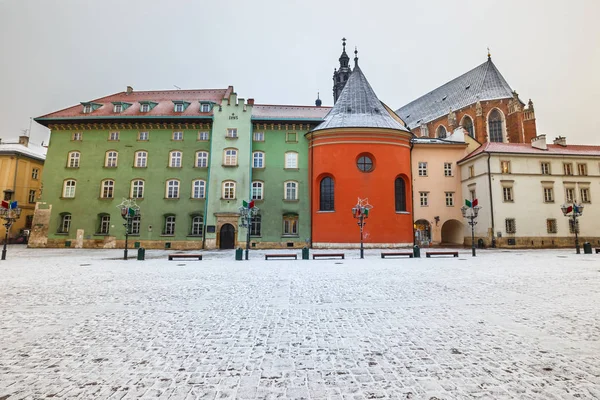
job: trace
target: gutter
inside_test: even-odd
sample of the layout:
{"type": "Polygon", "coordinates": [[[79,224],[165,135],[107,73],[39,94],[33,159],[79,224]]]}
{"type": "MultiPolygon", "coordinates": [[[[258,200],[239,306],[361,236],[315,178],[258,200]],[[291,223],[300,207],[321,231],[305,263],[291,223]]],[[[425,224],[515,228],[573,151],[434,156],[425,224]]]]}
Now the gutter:
{"type": "Polygon", "coordinates": [[[490,206],[492,234],[491,241],[491,247],[494,248],[496,247],[495,238],[494,234],[495,234],[494,214],[493,201],[492,191],[491,172],[490,163],[491,153],[486,151],[485,151],[481,153],[486,153],[488,156],[487,160],[488,174],[488,180],[490,200],[490,206]]]}
{"type": "Polygon", "coordinates": [[[211,166],[211,162],[213,154],[212,149],[213,149],[212,144],[213,137],[214,117],[211,125],[209,135],[209,157],[207,161],[208,165],[207,174],[207,178],[205,190],[205,202],[204,209],[203,228],[202,245],[202,249],[205,249],[207,219],[207,217],[209,198],[210,178],[211,166]]]}
{"type": "Polygon", "coordinates": [[[16,201],[17,194],[16,190],[16,186],[18,173],[18,166],[19,160],[20,158],[18,153],[17,152],[16,157],[15,172],[14,176],[13,185],[13,189],[14,199],[11,201],[16,201]]]}

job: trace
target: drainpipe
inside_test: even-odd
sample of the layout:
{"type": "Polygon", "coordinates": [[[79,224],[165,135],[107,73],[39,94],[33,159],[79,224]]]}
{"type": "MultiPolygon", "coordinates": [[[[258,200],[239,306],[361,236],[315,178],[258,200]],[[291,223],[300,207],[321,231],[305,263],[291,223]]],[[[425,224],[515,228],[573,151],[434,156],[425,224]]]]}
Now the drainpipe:
{"type": "Polygon", "coordinates": [[[313,211],[313,190],[314,158],[314,151],[313,136],[309,130],[310,162],[310,172],[309,176],[310,182],[308,186],[309,187],[310,219],[310,236],[309,240],[311,250],[313,247],[313,228],[314,224],[313,211]]]}
{"type": "MultiPolygon", "coordinates": [[[[252,118],[250,118],[250,133],[249,138],[250,142],[248,148],[250,149],[249,160],[249,181],[248,185],[249,191],[249,196],[248,200],[252,202],[252,193],[253,171],[253,127],[252,118]]],[[[251,214],[249,209],[248,223],[246,235],[246,261],[248,258],[249,248],[251,225],[252,221],[251,220],[251,214]]],[[[262,162],[265,163],[266,168],[266,155],[262,162]]]]}
{"type": "Polygon", "coordinates": [[[492,229],[491,247],[494,248],[496,247],[495,238],[494,212],[493,203],[492,189],[491,172],[490,163],[491,153],[487,152],[485,152],[488,156],[487,160],[488,174],[488,180],[490,200],[491,225],[492,229]]]}
{"type": "Polygon", "coordinates": [[[210,176],[211,168],[211,162],[213,154],[212,142],[213,138],[214,116],[211,121],[211,126],[209,132],[209,156],[207,161],[208,165],[207,174],[207,178],[205,192],[205,204],[204,209],[203,228],[202,245],[202,249],[205,249],[206,232],[207,220],[208,204],[209,200],[210,176]]]}
{"type": "Polygon", "coordinates": [[[410,139],[410,154],[409,158],[410,162],[410,175],[411,197],[410,196],[411,201],[412,227],[413,234],[412,235],[413,244],[413,248],[417,245],[415,235],[415,223],[414,200],[414,188],[412,172],[413,161],[412,158],[412,152],[414,147],[414,143],[410,139]]]}

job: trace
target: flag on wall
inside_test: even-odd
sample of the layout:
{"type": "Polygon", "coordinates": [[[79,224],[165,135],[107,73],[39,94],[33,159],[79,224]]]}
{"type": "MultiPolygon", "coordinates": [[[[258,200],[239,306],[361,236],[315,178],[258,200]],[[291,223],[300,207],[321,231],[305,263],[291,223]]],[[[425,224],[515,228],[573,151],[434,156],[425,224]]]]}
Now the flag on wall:
{"type": "Polygon", "coordinates": [[[2,208],[8,209],[9,207],[9,202],[5,201],[2,201],[0,207],[1,205],[1,209],[2,208]]]}
{"type": "Polygon", "coordinates": [[[243,201],[243,207],[246,208],[250,209],[254,208],[254,206],[255,202],[253,200],[249,202],[249,203],[244,200],[243,201]]]}
{"type": "Polygon", "coordinates": [[[14,201],[10,203],[10,207],[8,208],[12,209],[16,209],[18,205],[17,201],[14,201]]]}
{"type": "Polygon", "coordinates": [[[478,200],[476,199],[475,198],[472,202],[467,199],[465,201],[465,205],[468,207],[476,207],[478,204],[478,200]]]}

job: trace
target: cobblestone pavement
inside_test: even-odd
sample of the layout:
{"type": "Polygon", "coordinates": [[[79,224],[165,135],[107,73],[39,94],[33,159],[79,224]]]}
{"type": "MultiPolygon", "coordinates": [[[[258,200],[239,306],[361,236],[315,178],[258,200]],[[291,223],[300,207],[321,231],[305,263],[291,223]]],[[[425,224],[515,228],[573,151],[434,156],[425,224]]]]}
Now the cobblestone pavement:
{"type": "Polygon", "coordinates": [[[531,251],[480,251],[475,259],[464,249],[458,258],[380,259],[377,251],[369,250],[365,261],[358,260],[356,251],[347,251],[347,260],[289,261],[264,261],[261,252],[253,252],[251,262],[234,262],[233,252],[205,252],[205,261],[166,261],[165,251],[147,251],[148,261],[120,260],[120,250],[35,250],[10,245],[7,261],[0,262],[0,399],[47,398],[124,399],[143,398],[186,399],[600,399],[600,255],[575,255],[573,250],[531,251]]]}

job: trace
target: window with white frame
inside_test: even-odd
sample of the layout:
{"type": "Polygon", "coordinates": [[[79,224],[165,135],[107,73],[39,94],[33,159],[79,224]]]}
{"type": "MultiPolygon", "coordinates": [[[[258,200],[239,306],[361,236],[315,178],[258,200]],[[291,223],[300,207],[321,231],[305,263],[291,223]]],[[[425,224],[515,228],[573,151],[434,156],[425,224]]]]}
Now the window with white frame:
{"type": "Polygon", "coordinates": [[[505,229],[507,234],[512,234],[516,233],[516,222],[514,218],[509,218],[505,219],[505,229]]]}
{"type": "Polygon", "coordinates": [[[253,141],[259,142],[263,142],[264,140],[264,132],[254,132],[253,135],[253,141]]]}
{"type": "Polygon", "coordinates": [[[424,207],[428,206],[428,198],[429,192],[419,192],[420,206],[424,207]]]}
{"type": "Polygon", "coordinates": [[[144,194],[144,186],[145,182],[143,180],[137,179],[136,180],[132,180],[131,185],[131,192],[130,194],[131,198],[143,198],[144,194]]]}
{"type": "Polygon", "coordinates": [[[208,141],[209,139],[209,132],[205,131],[202,131],[198,132],[198,140],[201,141],[208,141]]]}
{"type": "Polygon", "coordinates": [[[292,215],[288,216],[284,216],[283,219],[283,235],[286,236],[298,236],[298,216],[296,215],[292,215]]]}
{"type": "Polygon", "coordinates": [[[445,192],[445,203],[447,207],[451,207],[454,206],[454,192],[445,192]]]}
{"type": "Polygon", "coordinates": [[[253,168],[264,168],[264,160],[265,156],[264,152],[258,151],[257,152],[253,152],[253,168]]]}
{"type": "Polygon", "coordinates": [[[210,104],[203,103],[205,104],[201,104],[201,112],[205,113],[210,112],[210,104]]]}
{"type": "Polygon", "coordinates": [[[183,112],[184,110],[184,105],[181,103],[177,103],[176,105],[175,103],[174,111],[177,112],[183,112]]]}
{"type": "Polygon", "coordinates": [[[550,164],[549,162],[543,162],[540,164],[541,168],[541,174],[544,175],[551,175],[550,164]]]}
{"type": "Polygon", "coordinates": [[[32,171],[32,179],[37,180],[39,176],[39,169],[37,168],[33,168],[32,171]]]}
{"type": "Polygon", "coordinates": [[[141,141],[148,141],[149,139],[149,132],[145,131],[140,131],[138,135],[138,140],[141,141]]]}
{"type": "Polygon", "coordinates": [[[557,233],[557,223],[556,219],[547,219],[546,222],[547,229],[547,233],[557,233]]]}
{"type": "Polygon", "coordinates": [[[578,163],[577,165],[578,171],[578,175],[583,176],[584,176],[588,175],[587,170],[587,164],[582,163],[578,163]]]}
{"type": "Polygon", "coordinates": [[[226,166],[237,166],[237,149],[225,149],[224,152],[224,157],[223,164],[226,166]]]}
{"type": "Polygon", "coordinates": [[[115,104],[113,109],[114,113],[121,113],[123,110],[123,106],[120,104],[115,104]]]}
{"type": "Polygon", "coordinates": [[[58,232],[61,233],[69,233],[72,218],[71,214],[67,213],[63,213],[60,217],[60,222],[58,232]]]}
{"type": "Polygon", "coordinates": [[[228,200],[235,199],[236,191],[236,183],[233,181],[224,181],[222,185],[222,198],[228,200]]]}
{"type": "Polygon", "coordinates": [[[469,177],[471,178],[475,176],[475,173],[474,166],[469,166],[468,169],[469,173],[469,177]]]}
{"type": "Polygon", "coordinates": [[[138,168],[143,168],[147,167],[148,152],[144,151],[137,151],[135,154],[135,167],[138,168]]]}
{"type": "Polygon", "coordinates": [[[226,134],[226,138],[236,138],[238,137],[237,132],[237,128],[228,128],[226,134]]]}
{"type": "Polygon", "coordinates": [[[573,167],[572,163],[563,163],[563,171],[564,175],[573,175],[573,167]]]}
{"type": "Polygon", "coordinates": [[[163,235],[173,235],[175,234],[176,218],[174,215],[167,215],[169,216],[165,216],[164,223],[163,235]]]}
{"type": "Polygon", "coordinates": [[[476,191],[475,189],[471,189],[470,191],[469,189],[470,200],[472,201],[476,199],[477,198],[476,195],[476,191]]]}
{"type": "Polygon", "coordinates": [[[179,131],[174,131],[173,134],[172,139],[175,141],[182,141],[183,139],[183,132],[179,131]]]}
{"type": "Polygon", "coordinates": [[[284,199],[287,200],[297,200],[298,198],[298,183],[294,181],[288,181],[284,183],[285,192],[284,193],[284,199]]]}
{"type": "Polygon", "coordinates": [[[90,105],[84,105],[83,108],[83,112],[84,114],[91,113],[92,111],[92,106],[90,105]]]}
{"type": "Polygon", "coordinates": [[[150,110],[150,105],[148,104],[141,104],[140,111],[143,112],[149,112],[150,110]]]}
{"type": "Polygon", "coordinates": [[[82,139],[82,133],[80,132],[74,132],[72,136],[72,140],[75,141],[81,141],[82,139]]]}
{"type": "Polygon", "coordinates": [[[452,177],[452,163],[449,162],[445,162],[444,165],[444,176],[447,177],[452,177]]]}
{"type": "Polygon", "coordinates": [[[105,163],[105,167],[110,168],[118,167],[117,166],[118,152],[113,150],[106,152],[105,163]]]}
{"type": "Polygon", "coordinates": [[[427,162],[418,162],[418,176],[427,176],[427,162]]]}
{"type": "Polygon", "coordinates": [[[294,152],[286,152],[285,155],[285,168],[288,169],[298,169],[298,153],[294,152]]]}
{"type": "Polygon", "coordinates": [[[64,181],[63,188],[63,198],[74,198],[75,196],[76,185],[76,181],[71,179],[69,180],[64,181]]]}
{"type": "Polygon", "coordinates": [[[115,185],[114,180],[103,180],[101,186],[101,198],[114,198],[114,187],[115,185]]]}
{"type": "Polygon", "coordinates": [[[109,141],[118,141],[119,139],[119,132],[110,132],[109,135],[109,141]]]}
{"type": "Polygon", "coordinates": [[[169,167],[176,168],[180,168],[182,165],[182,152],[178,151],[172,151],[168,154],[170,155],[169,167]]]}
{"type": "Polygon", "coordinates": [[[590,189],[588,188],[580,188],[580,198],[582,203],[589,203],[591,202],[590,195],[590,189]]]}
{"type": "Polygon", "coordinates": [[[31,203],[35,203],[36,191],[37,190],[30,190],[29,193],[28,202],[31,203]]]}
{"type": "Polygon", "coordinates": [[[575,201],[575,189],[573,188],[566,188],[565,191],[565,199],[567,203],[574,203],[575,201]]]}
{"type": "Polygon", "coordinates": [[[80,164],[80,152],[76,151],[71,151],[73,152],[69,152],[68,165],[69,168],[79,168],[80,164]]]}
{"type": "Polygon", "coordinates": [[[203,232],[203,216],[201,215],[194,215],[193,217],[192,215],[190,235],[194,236],[202,236],[203,232]]]}
{"type": "Polygon", "coordinates": [[[170,199],[179,198],[179,186],[180,184],[178,180],[171,179],[166,182],[166,198],[170,199]]]}
{"type": "Polygon", "coordinates": [[[261,236],[261,231],[262,219],[260,214],[255,215],[251,217],[251,219],[250,236],[259,237],[261,236]]]}
{"type": "Polygon", "coordinates": [[[251,196],[252,200],[263,200],[263,190],[264,186],[263,182],[259,181],[256,181],[252,182],[252,191],[251,196]]]}
{"type": "Polygon", "coordinates": [[[197,199],[201,199],[205,198],[206,182],[203,180],[194,180],[192,183],[192,198],[197,199]]]}
{"type": "Polygon", "coordinates": [[[98,234],[109,234],[110,226],[110,215],[106,214],[99,214],[99,219],[98,234]]]}
{"type": "Polygon", "coordinates": [[[131,235],[138,235],[140,234],[141,222],[141,216],[139,215],[137,215],[133,217],[131,224],[131,235]]]}
{"type": "Polygon", "coordinates": [[[513,188],[510,186],[506,186],[504,187],[503,188],[503,201],[506,202],[512,202],[514,201],[513,196],[513,188]]]}
{"type": "Polygon", "coordinates": [[[543,188],[544,196],[544,202],[547,203],[553,203],[554,201],[554,195],[553,188],[551,187],[545,187],[543,188]]]}
{"type": "Polygon", "coordinates": [[[208,152],[204,151],[198,151],[196,154],[196,165],[194,165],[198,168],[204,168],[208,167],[208,156],[209,156],[208,152]]]}

